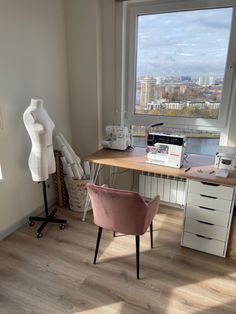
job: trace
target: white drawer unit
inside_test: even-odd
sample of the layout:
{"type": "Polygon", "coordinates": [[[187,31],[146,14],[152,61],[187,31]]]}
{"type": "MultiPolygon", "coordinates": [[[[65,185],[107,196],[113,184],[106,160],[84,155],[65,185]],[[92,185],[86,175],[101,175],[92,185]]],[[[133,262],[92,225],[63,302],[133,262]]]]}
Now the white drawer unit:
{"type": "Polygon", "coordinates": [[[200,235],[195,234],[186,232],[184,232],[183,239],[184,246],[197,250],[208,253],[220,256],[224,256],[225,244],[224,242],[215,240],[211,238],[204,237],[200,235]]]}
{"type": "Polygon", "coordinates": [[[233,196],[234,190],[234,188],[232,187],[224,186],[217,184],[203,182],[190,180],[189,183],[188,187],[188,191],[189,193],[200,194],[205,194],[209,196],[216,197],[222,199],[230,200],[231,201],[233,196]]]}
{"type": "Polygon", "coordinates": [[[186,247],[223,257],[225,258],[227,246],[234,202],[234,188],[227,186],[205,182],[195,181],[189,180],[187,184],[187,189],[185,211],[184,221],[181,245],[186,247]]]}
{"type": "Polygon", "coordinates": [[[230,200],[221,199],[216,197],[209,196],[206,194],[199,194],[189,193],[188,191],[187,199],[187,203],[208,208],[217,210],[225,212],[229,212],[231,208],[232,199],[230,200]]]}
{"type": "Polygon", "coordinates": [[[212,223],[216,225],[225,227],[226,228],[228,227],[229,219],[230,217],[228,213],[218,211],[198,206],[189,204],[188,203],[185,209],[185,217],[194,219],[195,220],[200,220],[205,222],[212,223]]]}
{"type": "Polygon", "coordinates": [[[195,220],[190,218],[186,218],[185,223],[185,231],[211,238],[221,241],[225,241],[225,240],[227,233],[227,228],[213,224],[213,223],[206,222],[201,220],[195,220]]]}

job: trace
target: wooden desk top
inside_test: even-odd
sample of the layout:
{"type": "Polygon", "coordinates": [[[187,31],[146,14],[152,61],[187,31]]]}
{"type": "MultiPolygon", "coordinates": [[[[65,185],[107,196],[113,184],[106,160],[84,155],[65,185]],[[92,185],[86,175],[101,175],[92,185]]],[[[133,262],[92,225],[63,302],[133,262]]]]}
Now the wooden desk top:
{"type": "Polygon", "coordinates": [[[106,149],[102,149],[88,156],[86,160],[98,164],[118,167],[135,170],[153,173],[157,173],[163,175],[173,176],[182,178],[198,180],[199,181],[206,181],[214,183],[228,185],[232,186],[236,186],[236,172],[231,172],[227,178],[216,177],[214,173],[210,175],[210,172],[215,170],[213,166],[214,161],[214,157],[210,156],[193,154],[189,154],[187,159],[188,163],[185,162],[184,166],[180,169],[152,164],[146,163],[146,155],[145,148],[136,147],[131,151],[119,151],[106,149]],[[189,167],[192,168],[187,172],[184,171],[189,167]],[[198,172],[201,168],[202,172],[198,172]]]}

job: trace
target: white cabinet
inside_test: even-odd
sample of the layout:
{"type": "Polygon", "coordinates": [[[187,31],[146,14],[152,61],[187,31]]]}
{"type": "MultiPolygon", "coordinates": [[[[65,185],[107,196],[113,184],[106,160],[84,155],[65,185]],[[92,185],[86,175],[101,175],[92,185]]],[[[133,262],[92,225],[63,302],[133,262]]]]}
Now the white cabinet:
{"type": "Polygon", "coordinates": [[[187,198],[187,203],[189,204],[196,205],[202,208],[207,208],[211,210],[217,210],[229,213],[231,209],[232,200],[228,200],[222,199],[215,197],[214,198],[205,194],[199,194],[189,193],[188,191],[187,198]]]}
{"type": "Polygon", "coordinates": [[[184,220],[183,230],[181,244],[183,246],[219,256],[225,257],[226,253],[230,227],[234,202],[234,188],[232,187],[204,182],[188,180],[184,220]]]}
{"type": "Polygon", "coordinates": [[[232,199],[234,192],[234,188],[232,187],[215,184],[199,181],[188,180],[188,190],[190,193],[206,195],[213,197],[216,197],[222,199],[232,200],[232,199]]]}
{"type": "Polygon", "coordinates": [[[200,235],[195,234],[186,232],[184,232],[183,239],[183,246],[185,246],[193,249],[212,254],[220,256],[224,256],[223,255],[225,244],[224,242],[215,240],[214,239],[206,238],[200,235]]]}

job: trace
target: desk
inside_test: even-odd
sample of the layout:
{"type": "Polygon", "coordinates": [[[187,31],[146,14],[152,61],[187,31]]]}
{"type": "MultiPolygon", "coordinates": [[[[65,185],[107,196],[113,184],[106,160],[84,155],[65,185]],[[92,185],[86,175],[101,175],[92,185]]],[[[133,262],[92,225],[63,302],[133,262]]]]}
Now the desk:
{"type": "MultiPolygon", "coordinates": [[[[236,173],[231,172],[227,178],[216,177],[214,173],[210,173],[215,170],[213,166],[214,161],[214,157],[201,155],[189,154],[187,161],[182,168],[178,169],[174,168],[146,163],[146,153],[144,148],[136,148],[131,151],[119,151],[102,149],[92,154],[85,159],[92,163],[91,180],[95,183],[101,165],[104,165],[129,169],[144,172],[187,179],[187,183],[183,231],[181,245],[212,254],[224,257],[225,258],[234,203],[234,188],[236,185],[236,173]],[[191,169],[187,172],[184,171],[191,166],[191,169]]],[[[86,203],[83,220],[85,219],[88,203],[86,203]]]]}
{"type": "Polygon", "coordinates": [[[217,177],[213,174],[208,174],[214,170],[213,164],[214,162],[214,157],[210,156],[203,155],[189,154],[188,163],[185,163],[183,167],[178,169],[174,168],[146,163],[146,153],[144,148],[135,148],[131,151],[119,151],[104,149],[102,149],[88,156],[86,160],[92,163],[92,164],[103,165],[118,167],[134,170],[159,174],[201,181],[205,181],[220,184],[232,186],[236,186],[236,173],[232,173],[226,178],[217,177]],[[192,168],[187,172],[184,171],[189,167],[192,168]],[[204,172],[197,172],[201,169],[204,172]]]}

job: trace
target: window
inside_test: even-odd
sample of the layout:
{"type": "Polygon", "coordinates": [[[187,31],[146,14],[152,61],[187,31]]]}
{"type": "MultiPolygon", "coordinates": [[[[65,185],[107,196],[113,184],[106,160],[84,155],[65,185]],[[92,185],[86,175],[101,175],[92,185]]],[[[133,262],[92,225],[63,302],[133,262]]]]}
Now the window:
{"type": "Polygon", "coordinates": [[[126,98],[126,108],[127,114],[126,118],[130,124],[139,125],[147,125],[157,122],[163,122],[167,125],[220,128],[225,126],[230,105],[233,73],[233,64],[236,54],[236,44],[232,39],[236,34],[233,34],[235,22],[233,16],[235,1],[216,1],[211,1],[211,7],[205,5],[206,1],[198,1],[198,8],[195,1],[174,1],[167,3],[136,3],[127,5],[127,35],[126,46],[128,54],[127,63],[128,68],[126,98]]]}

